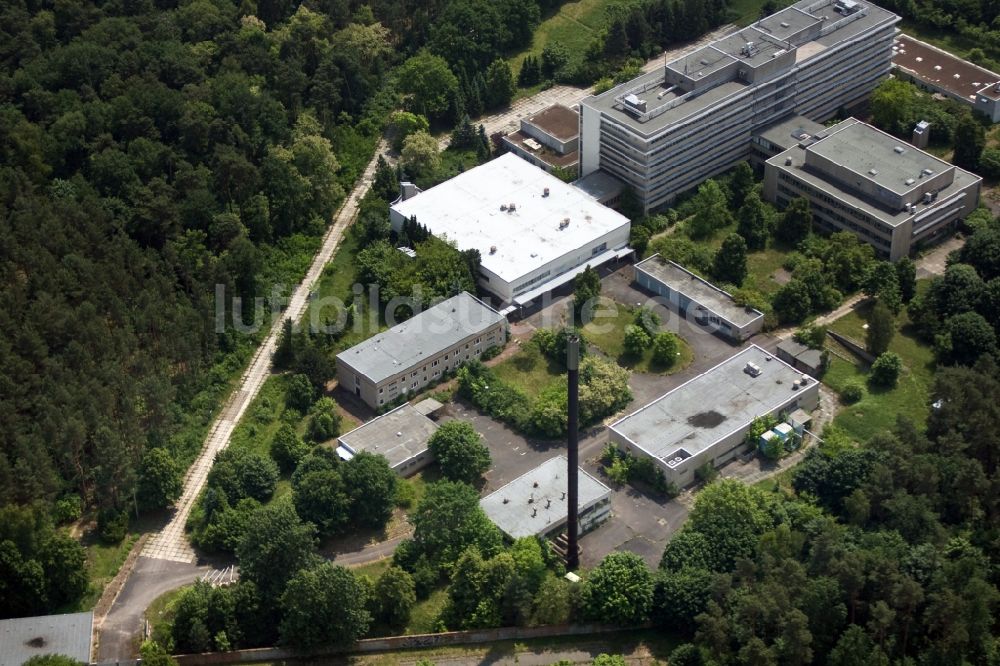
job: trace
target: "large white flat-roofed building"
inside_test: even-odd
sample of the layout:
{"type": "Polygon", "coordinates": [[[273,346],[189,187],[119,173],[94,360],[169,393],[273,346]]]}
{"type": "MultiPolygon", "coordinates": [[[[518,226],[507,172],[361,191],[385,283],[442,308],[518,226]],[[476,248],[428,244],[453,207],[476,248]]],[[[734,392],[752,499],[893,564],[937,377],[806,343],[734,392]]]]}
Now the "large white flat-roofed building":
{"type": "Polygon", "coordinates": [[[763,197],[782,208],[798,196],[809,199],[815,224],[828,231],[849,231],[874,247],[878,255],[894,261],[910,254],[915,245],[929,242],[955,227],[958,222],[977,207],[981,183],[980,177],[957,167],[854,118],[849,118],[767,160],[764,175],[763,197]]]}
{"type": "Polygon", "coordinates": [[[683,317],[692,317],[697,324],[709,328],[725,337],[741,343],[762,329],[765,316],[759,311],[736,303],[730,294],[692,273],[673,261],[665,260],[658,253],[635,265],[635,280],[640,286],[665,300],[667,305],[683,317]]]}
{"type": "Polygon", "coordinates": [[[681,487],[694,482],[694,470],[707,463],[719,467],[743,452],[751,450],[756,444],[746,445],[745,436],[754,418],[793,412],[800,408],[811,411],[818,405],[819,382],[801,373],[756,345],[750,345],[715,367],[692,379],[611,425],[609,429],[611,442],[633,456],[648,456],[662,469],[667,479],[681,487]]]}
{"type": "Polygon", "coordinates": [[[47,655],[62,655],[85,664],[91,663],[92,636],[93,632],[93,611],[88,612],[17,618],[0,620],[0,666],[20,666],[33,657],[39,657],[47,655]]]}
{"type": "MultiPolygon", "coordinates": [[[[545,462],[480,500],[480,505],[486,514],[509,539],[533,536],[553,538],[565,528],[567,518],[568,462],[565,456],[559,455],[545,462]]],[[[578,470],[578,502],[579,530],[582,535],[598,526],[610,517],[611,503],[611,489],[586,472],[578,470]]]]}
{"type": "Polygon", "coordinates": [[[376,334],[363,342],[337,355],[337,374],[339,386],[360,398],[372,408],[377,409],[439,380],[442,374],[471,359],[477,359],[486,349],[506,343],[507,321],[503,315],[470,294],[462,292],[385,331],[376,334]]]}
{"type": "Polygon", "coordinates": [[[568,282],[588,265],[594,267],[628,254],[630,221],[621,214],[597,202],[594,198],[513,154],[508,153],[436,186],[392,205],[390,215],[393,228],[399,232],[405,219],[414,218],[434,235],[454,242],[460,250],[478,249],[482,258],[478,284],[505,305],[524,305],[540,295],[568,282]]]}
{"type": "Polygon", "coordinates": [[[415,406],[408,403],[404,404],[338,437],[337,453],[343,460],[349,460],[360,451],[383,455],[392,469],[401,476],[410,476],[429,464],[433,458],[428,449],[428,441],[437,429],[438,425],[426,415],[421,403],[415,406]]]}
{"type": "Polygon", "coordinates": [[[852,0],[803,0],[631,81],[581,101],[580,172],[582,178],[600,168],[631,185],[647,210],[660,209],[686,190],[750,157],[752,133],[794,112],[820,122],[832,117],[840,108],[860,103],[890,71],[894,27],[900,17],[871,3],[852,0]]]}

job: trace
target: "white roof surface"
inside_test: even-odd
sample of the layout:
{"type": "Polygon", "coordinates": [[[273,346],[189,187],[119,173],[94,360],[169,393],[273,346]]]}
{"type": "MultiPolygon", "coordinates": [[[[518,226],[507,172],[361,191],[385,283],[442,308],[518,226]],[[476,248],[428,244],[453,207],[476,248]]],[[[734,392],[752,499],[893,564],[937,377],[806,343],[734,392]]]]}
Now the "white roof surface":
{"type": "Polygon", "coordinates": [[[510,282],[628,223],[629,219],[599,203],[589,195],[511,153],[507,153],[393,206],[393,210],[407,218],[413,216],[433,234],[454,241],[460,250],[479,249],[483,268],[504,280],[510,282]],[[501,211],[500,206],[515,205],[515,213],[501,211]],[[560,222],[569,218],[569,225],[560,230],[560,222]],[[548,197],[543,196],[545,187],[549,189],[548,197]],[[495,245],[496,253],[489,252],[495,245]]]}
{"type": "MultiPolygon", "coordinates": [[[[513,539],[529,536],[544,535],[565,522],[567,518],[568,506],[566,495],[568,487],[568,462],[565,456],[557,455],[480,500],[480,505],[489,518],[506,534],[513,539]]],[[[611,493],[610,489],[583,469],[578,469],[578,507],[581,512],[611,493]]]]}

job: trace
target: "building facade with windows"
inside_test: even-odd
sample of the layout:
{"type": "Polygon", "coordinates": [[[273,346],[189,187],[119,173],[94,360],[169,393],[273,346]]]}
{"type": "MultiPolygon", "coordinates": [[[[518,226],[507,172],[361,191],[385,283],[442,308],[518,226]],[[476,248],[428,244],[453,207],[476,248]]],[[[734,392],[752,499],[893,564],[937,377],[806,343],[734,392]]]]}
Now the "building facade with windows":
{"type": "Polygon", "coordinates": [[[459,250],[478,250],[481,258],[478,285],[497,299],[503,307],[525,305],[542,294],[569,282],[588,266],[595,267],[631,254],[629,246],[630,219],[602,204],[582,190],[566,183],[512,153],[507,153],[427,190],[395,202],[390,208],[390,221],[398,232],[406,219],[415,219],[435,236],[455,243],[459,250]]]}
{"type": "Polygon", "coordinates": [[[982,179],[863,122],[849,118],[767,160],[764,175],[764,198],[783,208],[794,198],[803,197],[809,200],[815,225],[827,231],[849,231],[873,246],[879,256],[894,261],[909,255],[915,246],[928,243],[953,229],[963,218],[977,207],[982,179]]]}
{"type": "Polygon", "coordinates": [[[404,322],[371,337],[363,342],[337,355],[337,374],[339,386],[363,400],[367,405],[377,410],[440,380],[443,374],[467,361],[479,358],[487,349],[505,344],[507,335],[507,318],[469,293],[464,292],[433,306],[404,322]]]}
{"type": "Polygon", "coordinates": [[[661,298],[669,308],[681,316],[692,319],[699,325],[735,342],[742,342],[761,330],[765,317],[760,311],[736,303],[730,294],[688,271],[675,262],[663,259],[658,253],[635,265],[635,281],[643,288],[661,298]]]}
{"type": "Polygon", "coordinates": [[[758,442],[746,442],[746,435],[754,419],[768,415],[788,415],[799,409],[811,411],[819,405],[819,382],[801,373],[758,346],[750,345],[716,366],[614,423],[609,427],[610,441],[630,455],[648,457],[662,469],[668,481],[682,488],[694,482],[696,469],[707,463],[719,467],[754,448],[758,442]]]}
{"type": "Polygon", "coordinates": [[[851,0],[801,0],[791,6],[633,80],[581,102],[580,171],[582,178],[599,169],[611,174],[633,188],[647,211],[667,206],[680,193],[750,157],[753,132],[794,112],[818,122],[828,119],[840,109],[862,102],[890,71],[894,30],[899,17],[870,3],[851,0]]]}

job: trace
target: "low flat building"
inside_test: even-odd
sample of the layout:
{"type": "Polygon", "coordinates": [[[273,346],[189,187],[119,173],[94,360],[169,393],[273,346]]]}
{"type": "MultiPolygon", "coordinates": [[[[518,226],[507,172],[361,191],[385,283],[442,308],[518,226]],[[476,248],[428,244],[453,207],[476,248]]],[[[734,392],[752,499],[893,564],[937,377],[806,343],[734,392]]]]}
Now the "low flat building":
{"type": "Polygon", "coordinates": [[[629,254],[630,220],[619,213],[598,203],[594,198],[513,154],[507,153],[414,196],[395,202],[390,208],[390,220],[397,233],[406,219],[414,218],[434,235],[454,242],[460,250],[478,250],[481,258],[478,285],[505,306],[525,305],[542,294],[569,282],[589,265],[595,267],[629,254]]]}
{"type": "Polygon", "coordinates": [[[994,123],[1000,121],[1000,75],[955,56],[930,44],[900,33],[894,39],[892,61],[897,78],[909,80],[928,91],[946,96],[984,114],[994,123]]]}
{"type": "Polygon", "coordinates": [[[977,208],[982,179],[854,118],[850,118],[766,161],[764,177],[764,198],[783,208],[796,197],[809,199],[815,225],[828,232],[849,231],[873,246],[879,256],[894,261],[910,254],[915,247],[931,242],[954,229],[963,218],[977,208]]]}
{"type": "Polygon", "coordinates": [[[439,380],[444,373],[469,360],[476,359],[487,349],[506,343],[507,321],[503,315],[470,294],[463,292],[416,315],[410,319],[387,330],[376,334],[363,342],[337,355],[337,376],[340,387],[362,399],[370,407],[378,409],[439,380]]]}
{"type": "Polygon", "coordinates": [[[427,400],[415,405],[406,403],[338,437],[337,453],[343,460],[349,460],[360,451],[383,455],[388,461],[390,468],[401,476],[409,476],[424,468],[433,458],[428,449],[428,442],[439,426],[425,414],[427,400]]]}
{"type": "Polygon", "coordinates": [[[579,113],[561,104],[556,104],[520,121],[520,129],[503,137],[505,147],[527,161],[551,173],[557,168],[576,177],[579,158],[578,144],[579,140],[579,113]]]}
{"type": "Polygon", "coordinates": [[[610,440],[622,450],[632,455],[649,457],[662,469],[668,481],[683,487],[693,482],[695,469],[707,463],[718,468],[741,453],[753,450],[756,442],[747,445],[745,438],[754,418],[791,413],[800,408],[812,411],[819,403],[819,382],[802,374],[756,345],[750,345],[713,368],[685,383],[609,426],[610,440]]]}
{"type": "MultiPolygon", "coordinates": [[[[554,538],[565,528],[567,517],[568,462],[565,456],[559,455],[547,461],[480,500],[480,505],[486,514],[509,539],[533,536],[554,538]]],[[[579,532],[583,534],[595,528],[610,517],[611,489],[591,475],[580,468],[578,479],[578,498],[579,532]]]]}
{"type": "Polygon", "coordinates": [[[778,357],[796,369],[818,378],[823,368],[823,355],[821,351],[807,346],[792,339],[781,340],[778,345],[776,351],[778,357]]]}
{"type": "Polygon", "coordinates": [[[20,666],[31,658],[49,655],[62,655],[85,664],[91,663],[91,655],[93,628],[93,611],[88,612],[17,618],[0,620],[0,666],[20,666]]]}
{"type": "Polygon", "coordinates": [[[737,304],[730,294],[697,276],[673,261],[665,260],[658,253],[635,265],[635,280],[643,288],[661,298],[669,308],[683,317],[691,317],[699,325],[710,328],[724,337],[738,342],[742,342],[761,330],[765,316],[758,310],[737,304]]]}
{"type": "Polygon", "coordinates": [[[800,115],[792,115],[751,134],[750,164],[758,170],[763,169],[764,164],[767,160],[801,142],[819,134],[825,130],[825,126],[800,115]]]}

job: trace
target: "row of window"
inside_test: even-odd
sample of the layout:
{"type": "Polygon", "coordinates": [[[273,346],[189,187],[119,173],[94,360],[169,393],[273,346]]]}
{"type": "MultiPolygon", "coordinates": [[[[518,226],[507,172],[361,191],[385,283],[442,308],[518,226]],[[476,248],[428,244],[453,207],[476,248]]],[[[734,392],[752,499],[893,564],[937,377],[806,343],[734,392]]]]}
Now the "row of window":
{"type": "MultiPolygon", "coordinates": [[[[378,401],[379,406],[385,404],[386,400],[393,401],[398,395],[400,390],[411,391],[436,379],[453,367],[447,362],[449,358],[453,359],[454,367],[465,361],[470,360],[474,354],[477,358],[482,354],[484,336],[479,336],[471,343],[466,343],[464,349],[465,353],[463,359],[461,351],[451,351],[445,354],[442,358],[431,361],[429,365],[425,365],[419,370],[412,371],[409,377],[411,381],[407,388],[405,376],[386,385],[378,388],[378,394],[386,397],[380,397],[378,401]],[[429,366],[431,370],[430,374],[426,374],[429,366]],[[470,349],[471,344],[475,345],[474,349],[470,349]],[[419,373],[424,373],[421,378],[419,373]],[[443,366],[439,365],[443,362],[443,366]]],[[[485,336],[485,349],[497,344],[496,329],[485,336]]],[[[356,384],[361,384],[356,376],[356,384]]]]}

